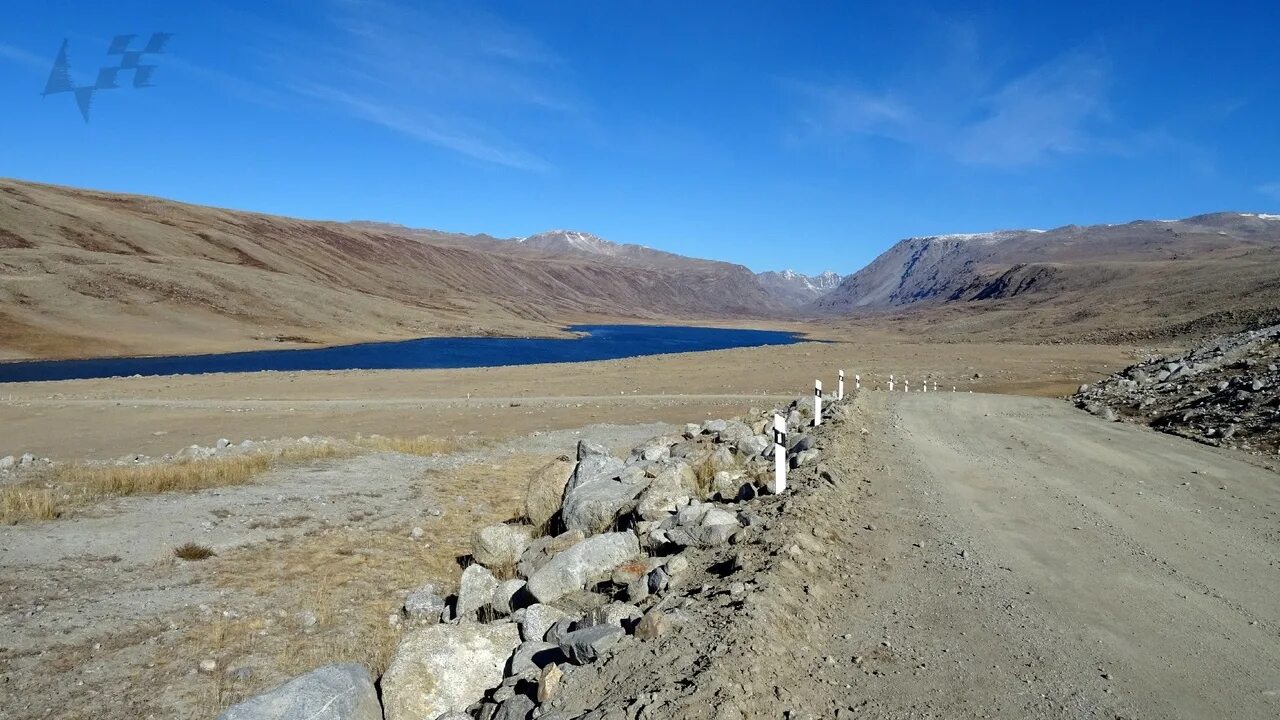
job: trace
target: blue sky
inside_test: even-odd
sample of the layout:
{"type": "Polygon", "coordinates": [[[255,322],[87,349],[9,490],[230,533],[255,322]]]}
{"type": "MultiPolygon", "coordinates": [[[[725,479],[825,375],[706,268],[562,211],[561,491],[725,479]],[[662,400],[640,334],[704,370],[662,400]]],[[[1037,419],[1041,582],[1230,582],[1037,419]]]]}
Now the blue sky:
{"type": "Polygon", "coordinates": [[[899,238],[914,235],[1178,217],[1216,210],[1280,212],[1280,2],[879,3],[440,3],[381,0],[315,0],[311,2],[50,2],[11,4],[0,32],[0,175],[311,218],[384,220],[413,226],[514,237],[561,226],[692,255],[737,261],[755,269],[856,270],[899,238]],[[115,34],[137,33],[131,48],[140,49],[152,31],[175,32],[152,77],[153,86],[98,91],[86,124],[68,93],[41,97],[54,58],[65,37],[74,82],[91,84],[115,34]]]}

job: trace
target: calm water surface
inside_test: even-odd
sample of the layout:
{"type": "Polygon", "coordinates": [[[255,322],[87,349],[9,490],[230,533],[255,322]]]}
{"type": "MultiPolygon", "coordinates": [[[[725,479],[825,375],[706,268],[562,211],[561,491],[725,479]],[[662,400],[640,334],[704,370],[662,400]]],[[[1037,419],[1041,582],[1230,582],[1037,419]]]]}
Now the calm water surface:
{"type": "Polygon", "coordinates": [[[575,339],[513,338],[433,338],[314,349],[268,350],[221,354],[0,363],[0,382],[6,382],[227,372],[372,369],[458,368],[589,361],[672,353],[798,343],[801,338],[789,332],[722,328],[627,325],[579,325],[569,329],[589,333],[586,337],[575,339]]]}

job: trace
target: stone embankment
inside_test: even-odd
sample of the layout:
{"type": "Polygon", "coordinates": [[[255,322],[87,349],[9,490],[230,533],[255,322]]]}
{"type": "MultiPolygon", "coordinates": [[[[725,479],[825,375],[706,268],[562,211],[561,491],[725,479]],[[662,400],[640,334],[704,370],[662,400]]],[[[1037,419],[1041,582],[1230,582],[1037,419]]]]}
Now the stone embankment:
{"type": "MultiPolygon", "coordinates": [[[[635,652],[680,628],[725,554],[750,542],[762,518],[783,512],[787,497],[764,494],[773,478],[775,445],[770,435],[774,410],[752,410],[743,418],[686,425],[682,434],[652,438],[621,458],[591,441],[579,442],[574,458],[564,456],[531,475],[523,518],[476,529],[456,594],[428,585],[409,593],[402,611],[388,620],[403,629],[395,655],[383,676],[375,679],[360,665],[324,666],[224,711],[219,720],[427,720],[561,718],[581,716],[557,705],[583,668],[604,666],[620,653],[635,652]]],[[[812,399],[802,397],[779,411],[788,421],[787,465],[793,469],[791,481],[806,486],[823,481],[823,436],[843,422],[847,405],[836,401],[823,410],[830,422],[812,428],[812,399]]],[[[747,592],[741,580],[725,593],[747,592]]]]}
{"type": "Polygon", "coordinates": [[[1261,454],[1276,454],[1280,449],[1280,325],[1224,337],[1175,356],[1151,357],[1093,385],[1083,385],[1071,399],[1077,406],[1108,419],[1138,421],[1159,430],[1216,446],[1224,446],[1261,454]]]}

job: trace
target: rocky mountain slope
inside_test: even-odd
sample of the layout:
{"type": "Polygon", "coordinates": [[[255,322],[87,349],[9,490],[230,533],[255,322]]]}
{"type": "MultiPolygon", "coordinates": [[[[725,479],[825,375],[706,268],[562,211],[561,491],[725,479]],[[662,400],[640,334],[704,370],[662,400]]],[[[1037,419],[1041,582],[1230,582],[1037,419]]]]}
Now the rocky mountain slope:
{"type": "Polygon", "coordinates": [[[1221,338],[1179,355],[1150,358],[1096,384],[1082,386],[1073,399],[1077,406],[1108,418],[1137,420],[1160,430],[1211,445],[1230,447],[1273,455],[1280,450],[1280,325],[1221,338]]]}
{"type": "Polygon", "coordinates": [[[552,233],[516,241],[364,222],[317,222],[185,204],[150,198],[0,179],[0,358],[206,352],[313,342],[329,343],[442,335],[556,335],[564,323],[576,320],[616,318],[667,321],[770,317],[783,308],[746,267],[727,263],[691,259],[634,246],[616,245],[578,232],[576,253],[561,246],[569,233],[552,233]]]}
{"type": "Polygon", "coordinates": [[[808,307],[816,313],[836,315],[925,309],[979,332],[1006,327],[1022,332],[1056,328],[1065,337],[1115,340],[1165,336],[1187,331],[1223,331],[1260,318],[1280,315],[1280,214],[1217,213],[1173,221],[1137,221],[1121,225],[1067,226],[1048,231],[1020,230],[904,239],[808,307]]]}
{"type": "Polygon", "coordinates": [[[781,271],[769,271],[757,273],[756,277],[764,288],[783,303],[789,305],[802,305],[813,301],[836,289],[844,278],[834,271],[825,271],[815,275],[807,275],[788,269],[781,271]]]}

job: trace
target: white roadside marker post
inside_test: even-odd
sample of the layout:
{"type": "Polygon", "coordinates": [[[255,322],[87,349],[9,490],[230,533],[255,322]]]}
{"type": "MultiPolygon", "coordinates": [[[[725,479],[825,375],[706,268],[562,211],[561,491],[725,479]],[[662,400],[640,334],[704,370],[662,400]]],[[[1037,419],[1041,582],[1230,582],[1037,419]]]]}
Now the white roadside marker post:
{"type": "Polygon", "coordinates": [[[786,488],[787,453],[786,444],[787,440],[786,431],[786,422],[782,415],[774,413],[773,426],[775,472],[772,490],[773,494],[781,494],[786,488]]]}
{"type": "Polygon", "coordinates": [[[926,379],[923,384],[923,387],[922,392],[928,392],[928,380],[926,379]]]}
{"type": "Polygon", "coordinates": [[[934,392],[938,392],[938,388],[937,386],[936,379],[933,383],[933,388],[934,392]]]}
{"type": "Polygon", "coordinates": [[[816,427],[822,424],[822,384],[820,380],[815,380],[814,401],[814,414],[813,425],[816,427]]]}
{"type": "Polygon", "coordinates": [[[838,371],[838,382],[836,400],[844,400],[844,372],[842,369],[838,371]]]}
{"type": "Polygon", "coordinates": [[[860,376],[859,374],[855,374],[855,390],[860,390],[860,376]]]}
{"type": "Polygon", "coordinates": [[[905,380],[904,381],[904,390],[905,394],[910,392],[909,387],[909,379],[905,380]]]}
{"type": "Polygon", "coordinates": [[[888,389],[889,393],[894,391],[894,375],[889,375],[888,389]]]}

